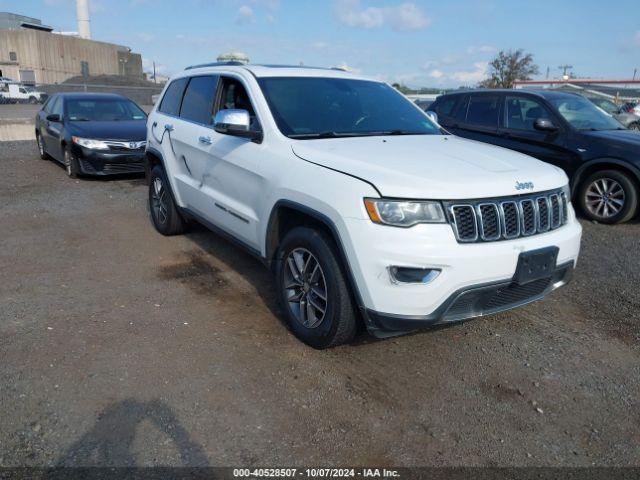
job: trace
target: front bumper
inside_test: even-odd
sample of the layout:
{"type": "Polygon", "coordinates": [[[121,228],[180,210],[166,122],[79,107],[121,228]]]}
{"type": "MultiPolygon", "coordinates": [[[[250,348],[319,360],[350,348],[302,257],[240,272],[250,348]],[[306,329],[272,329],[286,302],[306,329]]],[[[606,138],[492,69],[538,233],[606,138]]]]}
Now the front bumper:
{"type": "Polygon", "coordinates": [[[460,321],[482,316],[494,314],[516,308],[541,299],[556,289],[567,284],[571,280],[575,262],[571,261],[557,267],[552,276],[521,285],[508,278],[504,281],[464,288],[454,293],[435,311],[428,315],[406,316],[382,313],[371,310],[366,311],[370,331],[374,336],[384,337],[395,332],[405,332],[436,325],[460,321]]]}
{"type": "Polygon", "coordinates": [[[350,218],[345,221],[349,242],[344,242],[348,261],[356,286],[367,327],[372,333],[390,331],[408,331],[439,323],[460,320],[510,309],[541,298],[568,281],[578,258],[582,229],[570,207],[566,225],[552,231],[511,240],[475,243],[458,243],[449,224],[420,225],[407,229],[377,225],[367,220],[350,218]],[[512,281],[520,254],[551,246],[559,247],[555,271],[552,278],[532,284],[514,285],[512,281]],[[392,266],[441,270],[440,274],[428,283],[398,284],[391,280],[388,269],[392,266]]]}
{"type": "Polygon", "coordinates": [[[97,176],[122,174],[141,173],[145,173],[144,149],[130,152],[96,151],[74,145],[73,153],[77,159],[82,174],[89,175],[99,175],[97,176]]]}

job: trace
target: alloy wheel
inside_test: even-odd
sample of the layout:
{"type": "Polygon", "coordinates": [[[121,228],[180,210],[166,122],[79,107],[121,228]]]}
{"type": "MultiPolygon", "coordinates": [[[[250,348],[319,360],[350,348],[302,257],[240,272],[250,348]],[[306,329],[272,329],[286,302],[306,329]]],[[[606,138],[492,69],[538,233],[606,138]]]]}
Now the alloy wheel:
{"type": "Polygon", "coordinates": [[[67,149],[64,154],[64,162],[67,173],[68,176],[72,176],[72,167],[71,154],[67,149]]]}
{"type": "Polygon", "coordinates": [[[610,178],[603,178],[595,179],[589,186],[586,191],[586,206],[590,213],[598,217],[605,218],[609,218],[615,216],[621,211],[625,204],[625,193],[623,187],[616,181],[610,178]]]}
{"type": "Polygon", "coordinates": [[[162,179],[158,177],[156,177],[153,182],[152,199],[152,207],[155,219],[160,224],[164,225],[166,222],[168,217],[167,212],[168,212],[166,195],[166,191],[162,179]]]}
{"type": "Polygon", "coordinates": [[[327,286],[324,273],[316,257],[309,251],[303,248],[296,248],[290,252],[285,261],[286,265],[283,277],[287,303],[295,318],[304,326],[308,328],[316,328],[322,323],[325,317],[328,305],[327,298],[327,286]]]}

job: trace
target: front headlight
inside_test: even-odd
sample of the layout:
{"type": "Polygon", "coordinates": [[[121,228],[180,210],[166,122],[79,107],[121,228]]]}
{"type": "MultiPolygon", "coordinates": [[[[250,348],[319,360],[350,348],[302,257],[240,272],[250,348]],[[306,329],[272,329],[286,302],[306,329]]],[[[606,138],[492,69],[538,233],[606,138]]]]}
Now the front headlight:
{"type": "Polygon", "coordinates": [[[562,192],[565,196],[569,204],[571,201],[571,192],[569,184],[567,184],[562,187],[562,192]]]}
{"type": "Polygon", "coordinates": [[[83,147],[94,150],[106,150],[110,148],[104,141],[92,139],[89,139],[73,136],[72,139],[73,142],[83,147]]]}
{"type": "Polygon", "coordinates": [[[371,220],[376,223],[400,227],[410,227],[417,224],[424,223],[446,223],[445,215],[442,207],[440,203],[435,201],[403,201],[365,198],[364,202],[368,213],[371,220]]]}

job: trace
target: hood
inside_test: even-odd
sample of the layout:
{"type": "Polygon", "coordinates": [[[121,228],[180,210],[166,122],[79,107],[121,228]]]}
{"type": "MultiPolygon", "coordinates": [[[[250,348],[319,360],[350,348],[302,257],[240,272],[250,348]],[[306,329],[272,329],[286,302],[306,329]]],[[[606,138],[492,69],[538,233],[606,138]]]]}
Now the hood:
{"type": "Polygon", "coordinates": [[[71,134],[77,136],[84,138],[106,140],[133,141],[142,141],[146,139],[146,119],[144,120],[122,121],[71,121],[67,120],[66,126],[71,134]]]}
{"type": "Polygon", "coordinates": [[[418,135],[412,136],[360,137],[297,141],[292,147],[295,154],[304,159],[370,181],[384,197],[449,200],[482,198],[523,194],[559,188],[567,183],[567,177],[561,169],[513,151],[479,142],[448,135],[418,135]],[[533,188],[516,188],[518,183],[533,183],[533,188]]]}
{"type": "Polygon", "coordinates": [[[582,134],[592,139],[603,140],[622,147],[630,147],[636,149],[640,147],[640,134],[632,130],[628,130],[612,130],[590,131],[581,131],[582,134]]]}

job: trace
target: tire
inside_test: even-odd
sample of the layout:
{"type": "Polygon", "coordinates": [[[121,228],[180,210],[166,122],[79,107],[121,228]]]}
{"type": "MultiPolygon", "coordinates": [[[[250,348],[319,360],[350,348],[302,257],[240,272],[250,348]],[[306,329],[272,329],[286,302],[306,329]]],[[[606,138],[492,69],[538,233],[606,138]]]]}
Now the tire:
{"type": "Polygon", "coordinates": [[[71,151],[70,147],[66,147],[64,151],[64,164],[67,174],[71,178],[77,178],[80,174],[80,169],[78,161],[71,151]]]}
{"type": "Polygon", "coordinates": [[[627,127],[631,130],[638,132],[640,132],[640,122],[633,122],[627,127]]]}
{"type": "Polygon", "coordinates": [[[35,97],[29,97],[28,103],[29,102],[31,104],[36,104],[38,103],[38,99],[35,97]]]}
{"type": "Polygon", "coordinates": [[[296,227],[286,234],[279,247],[276,259],[276,278],[278,294],[288,328],[303,342],[317,349],[329,348],[351,341],[356,333],[356,314],[348,285],[333,243],[324,233],[307,227],[296,227]]]}
{"type": "Polygon", "coordinates": [[[151,220],[156,230],[163,235],[168,236],[177,235],[183,233],[186,229],[186,222],[180,213],[173,197],[164,169],[157,164],[151,171],[149,182],[149,192],[148,197],[151,220]]]}
{"type": "Polygon", "coordinates": [[[51,158],[46,152],[42,138],[39,132],[36,132],[36,141],[40,158],[43,160],[48,160],[51,158]]]}
{"type": "Polygon", "coordinates": [[[581,183],[578,194],[578,201],[581,209],[587,218],[601,223],[610,224],[622,223],[631,219],[636,213],[638,202],[638,188],[632,179],[625,173],[615,170],[602,170],[592,174],[581,183]]]}

